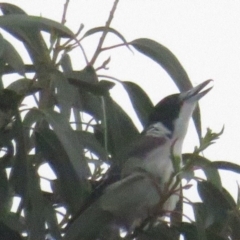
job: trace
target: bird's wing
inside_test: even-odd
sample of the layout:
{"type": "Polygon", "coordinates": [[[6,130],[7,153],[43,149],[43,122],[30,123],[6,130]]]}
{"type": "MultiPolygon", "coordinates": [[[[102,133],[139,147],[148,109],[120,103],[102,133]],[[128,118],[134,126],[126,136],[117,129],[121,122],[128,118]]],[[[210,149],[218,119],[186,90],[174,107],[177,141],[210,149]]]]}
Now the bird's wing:
{"type": "Polygon", "coordinates": [[[123,166],[121,174],[123,178],[131,174],[135,171],[141,169],[150,173],[158,177],[164,177],[169,175],[169,171],[172,171],[172,163],[170,159],[170,150],[171,144],[170,140],[166,137],[162,137],[144,136],[132,146],[131,150],[127,154],[128,159],[123,166]]]}
{"type": "MultiPolygon", "coordinates": [[[[63,240],[93,240],[98,238],[106,229],[111,228],[113,224],[117,225],[118,229],[122,226],[131,229],[142,222],[145,219],[156,211],[157,206],[160,201],[160,196],[159,183],[156,179],[144,172],[135,172],[129,176],[109,186],[104,194],[90,207],[79,216],[70,226],[63,240]]],[[[108,240],[113,238],[104,238],[108,240]]]]}

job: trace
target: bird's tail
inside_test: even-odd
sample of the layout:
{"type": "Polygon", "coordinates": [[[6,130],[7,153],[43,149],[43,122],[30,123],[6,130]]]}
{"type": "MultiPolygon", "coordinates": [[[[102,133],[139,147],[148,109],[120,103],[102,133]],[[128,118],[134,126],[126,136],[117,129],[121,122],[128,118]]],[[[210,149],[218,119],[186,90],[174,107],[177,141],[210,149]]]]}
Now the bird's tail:
{"type": "Polygon", "coordinates": [[[114,218],[112,214],[106,211],[102,210],[98,203],[95,203],[87,209],[80,215],[74,220],[68,228],[64,237],[63,240],[89,240],[104,239],[100,237],[104,235],[105,235],[111,223],[113,222],[114,218]]]}

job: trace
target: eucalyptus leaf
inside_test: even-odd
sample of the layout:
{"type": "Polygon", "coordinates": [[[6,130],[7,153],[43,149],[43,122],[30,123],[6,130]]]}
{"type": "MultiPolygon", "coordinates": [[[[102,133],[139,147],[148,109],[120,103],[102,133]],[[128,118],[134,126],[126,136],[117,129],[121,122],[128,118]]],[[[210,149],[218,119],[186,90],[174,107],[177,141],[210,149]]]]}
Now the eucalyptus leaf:
{"type": "Polygon", "coordinates": [[[197,189],[198,187],[198,192],[203,202],[203,203],[207,209],[208,218],[211,219],[210,225],[214,226],[215,231],[220,231],[226,224],[226,223],[228,216],[228,212],[236,207],[236,203],[234,201],[227,192],[226,190],[220,190],[215,187],[210,183],[206,181],[200,181],[202,182],[198,182],[197,189]]]}
{"type": "Polygon", "coordinates": [[[26,222],[29,230],[28,233],[28,238],[30,239],[34,239],[37,235],[39,239],[44,239],[45,235],[45,221],[44,208],[45,208],[40,186],[40,180],[38,176],[37,175],[36,170],[37,169],[32,166],[32,162],[27,159],[25,159],[27,163],[27,168],[28,178],[27,185],[28,195],[23,199],[27,200],[25,204],[26,222]]]}
{"type": "MultiPolygon", "coordinates": [[[[167,48],[161,44],[153,40],[145,38],[141,38],[135,40],[129,43],[134,47],[134,48],[145,55],[149,57],[156,62],[164,69],[165,69],[181,92],[186,91],[192,88],[192,85],[188,76],[185,70],[179,61],[173,53],[167,48]]],[[[196,128],[199,138],[201,137],[201,124],[200,111],[199,106],[197,106],[194,112],[193,117],[196,128]]]]}
{"type": "Polygon", "coordinates": [[[193,154],[183,154],[183,161],[184,161],[186,165],[185,166],[186,170],[189,169],[194,169],[199,168],[204,171],[205,174],[209,183],[210,181],[214,186],[220,190],[222,189],[222,187],[221,178],[217,169],[214,165],[214,162],[211,161],[206,158],[199,155],[193,154]]]}
{"type": "Polygon", "coordinates": [[[70,56],[68,55],[70,54],[64,53],[62,56],[62,57],[60,61],[61,67],[63,68],[63,72],[68,73],[72,71],[73,71],[71,60],[70,56]]]}
{"type": "MultiPolygon", "coordinates": [[[[40,31],[45,31],[49,33],[52,33],[53,31],[61,37],[66,38],[72,38],[75,36],[74,35],[70,29],[69,29],[65,26],[59,23],[49,19],[41,17],[25,15],[26,14],[9,14],[11,15],[0,16],[0,27],[5,28],[13,28],[11,27],[20,28],[22,27],[27,28],[31,28],[36,29],[40,31]]],[[[2,5],[0,2],[0,6],[2,9],[2,5]]]]}
{"type": "Polygon", "coordinates": [[[82,39],[93,34],[100,32],[109,32],[114,34],[121,39],[126,46],[127,47],[128,47],[130,51],[131,49],[129,47],[127,42],[123,35],[121,34],[116,30],[110,27],[103,26],[101,27],[97,27],[89,30],[83,35],[82,39]]]}
{"type": "Polygon", "coordinates": [[[240,165],[239,165],[235,163],[224,161],[216,161],[212,162],[213,166],[217,168],[218,169],[231,171],[236,173],[240,174],[240,165]]]}
{"type": "Polygon", "coordinates": [[[61,113],[66,119],[70,119],[71,108],[76,97],[77,91],[67,80],[65,76],[59,71],[53,71],[48,75],[50,75],[50,79],[55,89],[55,94],[59,108],[61,113]]]}
{"type": "Polygon", "coordinates": [[[65,203],[67,208],[70,208],[70,211],[75,212],[80,208],[87,195],[85,187],[81,181],[79,181],[79,178],[74,168],[73,167],[69,157],[67,153],[64,149],[62,144],[53,130],[45,128],[39,130],[41,131],[36,132],[36,142],[37,152],[42,154],[43,156],[52,168],[55,173],[57,177],[58,182],[60,183],[59,186],[55,186],[56,188],[54,192],[57,196],[61,196],[65,203]]]}
{"type": "Polygon", "coordinates": [[[200,240],[207,240],[206,234],[205,230],[207,226],[206,226],[208,219],[207,209],[206,208],[204,204],[200,203],[193,203],[193,208],[196,224],[198,234],[197,235],[197,239],[200,240]]]}
{"type": "MultiPolygon", "coordinates": [[[[107,141],[108,151],[110,151],[113,156],[116,156],[137,137],[139,136],[139,133],[136,127],[129,116],[126,113],[114,100],[107,96],[108,97],[104,97],[104,102],[106,115],[107,137],[108,135],[107,141]]],[[[124,164],[123,163],[118,162],[118,164],[116,161],[117,166],[118,165],[124,164]]]]}
{"type": "Polygon", "coordinates": [[[150,113],[152,112],[154,107],[150,99],[143,89],[141,87],[134,83],[133,82],[123,81],[121,83],[127,92],[128,94],[134,109],[140,121],[144,127],[147,126],[150,113]]]}
{"type": "MultiPolygon", "coordinates": [[[[13,47],[11,43],[4,39],[3,42],[4,50],[2,54],[1,58],[12,67],[15,71],[21,75],[24,75],[25,71],[24,63],[21,57],[14,47],[13,47]]],[[[1,20],[1,16],[0,18],[1,20]]]]}
{"type": "Polygon", "coordinates": [[[49,109],[48,110],[46,109],[47,110],[42,110],[42,112],[49,123],[51,125],[59,140],[62,144],[70,160],[72,165],[78,176],[81,181],[88,178],[90,174],[89,169],[82,155],[82,144],[74,132],[69,125],[68,121],[60,114],[56,112],[49,109]]]}
{"type": "Polygon", "coordinates": [[[7,89],[14,91],[18,94],[24,96],[32,95],[32,94],[37,92],[41,89],[36,82],[35,83],[32,79],[22,78],[24,79],[19,79],[15,81],[8,85],[7,89]]]}

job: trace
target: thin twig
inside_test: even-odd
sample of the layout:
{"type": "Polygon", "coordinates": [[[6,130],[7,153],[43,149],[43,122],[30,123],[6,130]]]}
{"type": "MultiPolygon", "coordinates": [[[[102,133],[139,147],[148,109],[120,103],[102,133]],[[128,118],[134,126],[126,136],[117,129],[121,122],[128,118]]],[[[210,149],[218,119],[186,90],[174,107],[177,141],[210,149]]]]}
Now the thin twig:
{"type": "MultiPolygon", "coordinates": [[[[101,48],[101,50],[102,52],[108,50],[119,47],[126,46],[128,46],[124,43],[120,43],[122,44],[118,44],[107,47],[101,48]]],[[[131,43],[126,43],[129,44],[131,43]]]]}
{"type": "MultiPolygon", "coordinates": [[[[101,51],[102,46],[108,32],[106,29],[104,32],[103,30],[102,36],[101,36],[96,50],[93,56],[91,62],[90,60],[90,65],[93,65],[95,62],[97,58],[101,51]]],[[[115,1],[109,15],[109,17],[107,21],[105,26],[107,30],[108,27],[109,28],[114,16],[114,13],[117,7],[117,5],[119,1],[120,0],[115,0],[115,1]]]]}
{"type": "Polygon", "coordinates": [[[66,1],[64,5],[63,13],[61,23],[64,24],[66,23],[66,17],[68,6],[70,2],[70,0],[66,0],[66,1]]]}
{"type": "MultiPolygon", "coordinates": [[[[57,59],[58,55],[60,51],[59,52],[60,46],[60,39],[57,35],[57,37],[55,45],[55,51],[54,49],[53,54],[52,61],[55,63],[57,59]]],[[[64,5],[62,17],[61,23],[64,25],[66,22],[66,16],[68,7],[70,0],[66,0],[65,4],[64,5]]],[[[53,49],[54,44],[53,42],[52,47],[53,49]]]]}

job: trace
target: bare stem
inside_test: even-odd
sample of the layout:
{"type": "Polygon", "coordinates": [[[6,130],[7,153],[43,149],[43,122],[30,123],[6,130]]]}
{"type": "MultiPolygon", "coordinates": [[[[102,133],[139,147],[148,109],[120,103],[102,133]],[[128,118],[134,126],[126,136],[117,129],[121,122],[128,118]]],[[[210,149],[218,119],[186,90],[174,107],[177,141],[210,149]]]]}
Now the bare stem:
{"type": "MultiPolygon", "coordinates": [[[[105,51],[108,50],[119,47],[126,46],[126,44],[124,43],[120,43],[122,44],[118,44],[111,46],[103,48],[101,48],[101,51],[105,51]]],[[[128,42],[128,44],[129,44],[129,43],[128,42]]]]}
{"type": "MultiPolygon", "coordinates": [[[[93,65],[95,62],[97,58],[101,51],[103,43],[105,39],[108,32],[106,29],[104,32],[103,30],[102,36],[101,36],[96,50],[93,56],[91,62],[90,60],[90,65],[93,65]]],[[[105,26],[107,30],[108,27],[109,28],[114,16],[114,13],[117,7],[117,5],[119,1],[120,0],[115,0],[115,1],[109,15],[109,17],[107,21],[105,26]]]]}
{"type": "MultiPolygon", "coordinates": [[[[57,35],[57,37],[55,45],[55,49],[53,53],[53,57],[52,58],[54,63],[56,62],[58,55],[60,51],[59,52],[60,43],[60,39],[57,35]]],[[[70,2],[70,0],[66,0],[65,4],[64,5],[62,17],[61,23],[64,24],[66,23],[66,17],[68,6],[70,2]]]]}
{"type": "Polygon", "coordinates": [[[70,0],[66,0],[66,1],[64,5],[63,13],[61,23],[64,24],[66,23],[66,17],[68,6],[70,2],[70,0]]]}

